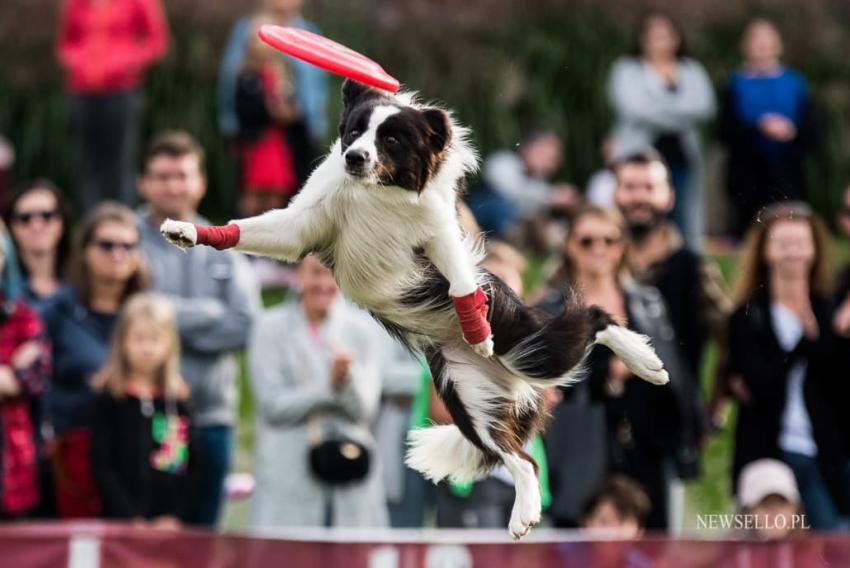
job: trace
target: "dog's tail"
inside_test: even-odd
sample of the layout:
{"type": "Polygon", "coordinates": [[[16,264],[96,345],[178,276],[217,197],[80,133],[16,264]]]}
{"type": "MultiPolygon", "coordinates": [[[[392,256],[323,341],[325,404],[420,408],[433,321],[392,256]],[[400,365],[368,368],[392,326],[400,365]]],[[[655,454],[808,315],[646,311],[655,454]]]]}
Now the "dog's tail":
{"type": "Polygon", "coordinates": [[[483,452],[467,439],[455,425],[437,425],[429,427],[411,430],[408,435],[409,446],[405,461],[407,465],[435,483],[447,478],[461,481],[482,479],[489,473],[492,464],[488,463],[483,452]]]}
{"type": "MultiPolygon", "coordinates": [[[[584,371],[583,362],[594,344],[604,345],[611,349],[634,374],[654,384],[664,384],[670,381],[662,363],[651,346],[647,337],[618,325],[606,311],[596,306],[585,307],[575,293],[568,293],[563,302],[563,310],[560,315],[544,321],[536,330],[520,340],[502,357],[503,361],[529,382],[540,387],[569,384],[582,378],[584,371]]],[[[498,334],[495,338],[498,347],[498,334]]]]}

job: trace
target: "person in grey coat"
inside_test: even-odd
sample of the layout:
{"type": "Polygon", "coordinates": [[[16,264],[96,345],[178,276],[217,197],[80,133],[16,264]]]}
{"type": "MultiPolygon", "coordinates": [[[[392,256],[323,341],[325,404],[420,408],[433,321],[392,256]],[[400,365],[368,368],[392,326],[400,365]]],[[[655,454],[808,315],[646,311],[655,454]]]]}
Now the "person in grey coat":
{"type": "Polygon", "coordinates": [[[200,461],[196,503],[191,517],[194,523],[210,526],[216,525],[221,507],[224,481],[229,471],[237,402],[236,380],[239,372],[235,352],[244,348],[255,316],[261,310],[259,290],[246,259],[237,253],[204,248],[181,251],[169,245],[159,233],[159,226],[166,217],[202,223],[206,222],[197,213],[197,207],[205,191],[202,150],[188,134],[181,132],[166,132],[155,138],[149,147],[139,182],[140,190],[148,205],[141,210],[139,223],[142,247],[151,268],[154,289],[172,300],[176,308],[181,344],[181,372],[191,387],[190,407],[197,429],[200,461]]]}
{"type": "Polygon", "coordinates": [[[609,74],[607,90],[609,100],[615,115],[613,134],[617,155],[623,156],[652,147],[661,153],[670,169],[677,197],[672,214],[673,219],[683,232],[686,242],[691,248],[699,250],[703,230],[702,186],[703,164],[698,126],[714,116],[716,107],[714,90],[704,67],[697,61],[685,56],[682,35],[669,16],[651,12],[641,21],[634,54],[616,59],[609,74]]]}
{"type": "Polygon", "coordinates": [[[301,290],[298,299],[268,310],[259,317],[251,336],[247,355],[251,383],[256,402],[256,488],[252,499],[249,526],[254,529],[270,529],[282,527],[386,527],[388,520],[381,467],[370,428],[377,413],[381,394],[381,350],[385,345],[365,313],[346,303],[340,295],[332,274],[315,256],[307,256],[297,267],[297,276],[301,290]],[[318,443],[341,435],[358,443],[370,454],[369,468],[362,479],[336,484],[319,479],[311,466],[310,449],[318,443]]]}

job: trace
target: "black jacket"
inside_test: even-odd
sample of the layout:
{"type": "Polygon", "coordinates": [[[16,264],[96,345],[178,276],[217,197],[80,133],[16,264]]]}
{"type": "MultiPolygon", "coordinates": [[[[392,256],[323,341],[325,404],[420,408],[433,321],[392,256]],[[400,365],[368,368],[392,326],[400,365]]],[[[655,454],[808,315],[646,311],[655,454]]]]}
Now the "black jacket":
{"type": "Polygon", "coordinates": [[[184,422],[184,426],[189,426],[187,408],[181,403],[175,403],[170,409],[162,397],[153,398],[153,412],[147,417],[140,399],[130,396],[117,399],[107,392],[99,393],[95,401],[95,413],[92,437],[92,470],[101,498],[103,516],[109,518],[152,518],[168,515],[186,521],[192,504],[194,476],[197,470],[196,447],[190,426],[183,439],[187,444],[170,447],[161,443],[165,421],[169,415],[184,422]],[[157,458],[170,465],[153,466],[157,458]],[[169,450],[176,450],[178,455],[173,461],[168,458],[175,456],[169,450]],[[184,450],[188,450],[188,461],[182,458],[184,450]]]}
{"type": "Polygon", "coordinates": [[[750,402],[740,402],[736,427],[733,472],[735,486],[741,469],[747,464],[760,458],[778,458],[780,451],[778,443],[787,396],[787,384],[791,367],[799,361],[807,363],[803,394],[818,451],[818,459],[825,482],[837,505],[843,510],[845,502],[844,473],[847,458],[839,418],[844,412],[843,383],[847,382],[847,370],[839,360],[840,342],[831,331],[832,302],[826,298],[811,297],[812,308],[819,326],[819,337],[813,341],[803,337],[791,352],[785,351],[779,343],[773,327],[768,294],[761,292],[732,315],[729,328],[729,376],[739,375],[749,392],[750,402]]]}

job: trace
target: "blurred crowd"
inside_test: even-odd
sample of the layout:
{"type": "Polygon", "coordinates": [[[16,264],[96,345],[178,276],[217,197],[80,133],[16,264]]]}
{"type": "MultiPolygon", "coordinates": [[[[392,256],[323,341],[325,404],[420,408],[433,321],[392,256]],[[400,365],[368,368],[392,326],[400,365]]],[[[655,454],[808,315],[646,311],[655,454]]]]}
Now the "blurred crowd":
{"type": "MultiPolygon", "coordinates": [[[[136,164],[145,70],[168,50],[167,26],[159,0],[64,0],[56,50],[64,71],[81,175],[73,195],[45,180],[11,180],[14,149],[0,143],[0,185],[6,189],[0,250],[0,515],[6,519],[106,517],[171,529],[185,524],[216,527],[225,498],[251,492],[250,528],[296,526],[505,528],[513,501],[512,477],[497,467],[485,480],[454,480],[435,487],[403,464],[407,431],[450,421],[421,358],[406,351],[364,313],[341,297],[331,271],[310,255],[294,267],[204,247],[182,251],[168,245],[157,229],[165,218],[209,223],[197,213],[206,189],[204,151],[188,132],[156,132],[136,164]],[[231,482],[242,351],[255,414],[254,468],[246,483],[231,482]],[[260,288],[285,288],[286,302],[263,311],[260,288]]],[[[638,380],[602,345],[589,352],[583,381],[547,391],[548,425],[526,448],[538,463],[547,524],[634,538],[646,530],[677,530],[683,522],[683,482],[700,478],[702,451],[735,405],[733,464],[728,480],[741,512],[789,517],[803,513],[812,529],[840,530],[850,526],[850,420],[842,410],[850,364],[850,269],[837,276],[832,234],[806,201],[804,158],[818,142],[818,115],[801,74],[783,65],[781,33],[769,20],[752,20],[741,38],[742,61],[721,88],[720,105],[702,64],[688,56],[678,25],[661,12],[645,15],[635,35],[634,50],[612,63],[607,91],[615,121],[600,146],[600,168],[584,190],[556,178],[563,169],[563,134],[532,124],[514,148],[490,154],[460,210],[465,231],[488,237],[483,265],[544,314],[557,314],[573,289],[585,303],[602,306],[624,325],[649,336],[673,379],[663,388],[638,380]],[[704,253],[702,130],[713,121],[727,155],[725,182],[735,208],[734,235],[740,243],[733,286],[728,287],[716,263],[704,253]]],[[[265,0],[234,25],[219,72],[219,126],[241,171],[236,217],[284,206],[299,189],[328,139],[326,77],[312,66],[280,55],[256,39],[257,26],[270,23],[317,30],[302,17],[300,0],[265,0]]],[[[850,239],[850,186],[834,221],[850,239]]],[[[760,531],[765,538],[787,535],[793,524],[787,530],[760,531]]]]}

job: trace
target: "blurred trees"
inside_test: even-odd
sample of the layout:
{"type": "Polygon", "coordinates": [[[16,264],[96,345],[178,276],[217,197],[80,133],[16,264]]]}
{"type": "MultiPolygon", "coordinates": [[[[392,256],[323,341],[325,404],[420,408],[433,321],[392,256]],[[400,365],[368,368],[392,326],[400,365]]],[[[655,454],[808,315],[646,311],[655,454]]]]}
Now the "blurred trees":
{"type": "MultiPolygon", "coordinates": [[[[842,0],[705,0],[638,2],[627,0],[468,0],[394,0],[307,0],[305,12],[328,35],[374,58],[410,88],[455,110],[460,120],[471,127],[482,152],[515,145],[520,127],[535,124],[551,125],[565,135],[567,142],[566,178],[581,183],[599,166],[598,142],[611,124],[604,91],[609,62],[631,47],[633,22],[647,8],[662,8],[682,22],[691,53],[707,66],[718,87],[738,60],[738,39],[745,20],[756,13],[776,19],[786,39],[786,62],[803,71],[828,115],[826,145],[811,167],[813,200],[819,208],[827,209],[850,178],[850,58],[850,4],[842,0]]],[[[247,4],[220,0],[165,0],[173,39],[167,59],[149,74],[143,135],[165,128],[186,128],[200,139],[209,157],[210,198],[205,202],[206,213],[219,219],[231,215],[235,177],[228,149],[217,131],[215,81],[218,60],[232,22],[249,8],[247,4]]],[[[60,75],[52,47],[58,0],[5,0],[0,37],[0,129],[17,147],[16,180],[47,174],[72,194],[74,190],[74,158],[69,143],[60,75]]],[[[331,117],[338,113],[338,100],[332,96],[331,117]]],[[[337,88],[341,80],[332,78],[332,88],[337,88]]]]}

